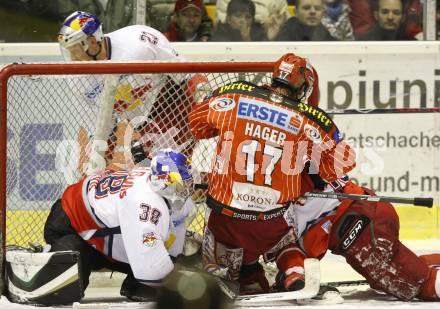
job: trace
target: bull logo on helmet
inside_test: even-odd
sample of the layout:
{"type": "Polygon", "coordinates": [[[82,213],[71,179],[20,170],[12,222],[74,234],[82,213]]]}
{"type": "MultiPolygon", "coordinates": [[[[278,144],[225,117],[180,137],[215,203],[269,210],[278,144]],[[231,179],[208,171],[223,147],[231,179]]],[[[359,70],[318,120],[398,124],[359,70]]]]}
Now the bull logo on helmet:
{"type": "Polygon", "coordinates": [[[82,17],[78,19],[79,26],[82,28],[82,27],[90,21],[93,21],[93,18],[89,17],[82,17]]]}
{"type": "Polygon", "coordinates": [[[174,151],[169,148],[157,152],[159,153],[151,159],[151,165],[150,185],[153,190],[160,195],[174,202],[175,200],[185,201],[192,193],[192,187],[191,162],[184,154],[174,151]]]}

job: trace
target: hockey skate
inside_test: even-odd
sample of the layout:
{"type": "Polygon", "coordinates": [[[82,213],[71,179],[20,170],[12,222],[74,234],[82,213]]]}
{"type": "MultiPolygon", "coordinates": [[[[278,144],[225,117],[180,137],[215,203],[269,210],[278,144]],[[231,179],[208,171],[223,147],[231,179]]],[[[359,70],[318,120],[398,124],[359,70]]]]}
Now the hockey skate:
{"type": "Polygon", "coordinates": [[[238,296],[235,300],[234,305],[241,306],[252,306],[267,305],[269,303],[272,305],[288,305],[300,299],[310,299],[314,297],[318,294],[320,286],[320,274],[319,261],[316,259],[309,259],[311,258],[305,260],[304,264],[305,274],[305,287],[296,291],[278,292],[245,296],[247,295],[238,296]]]}
{"type": "Polygon", "coordinates": [[[124,296],[131,300],[139,302],[143,302],[152,301],[156,300],[158,296],[158,290],[157,288],[145,285],[136,280],[132,275],[127,275],[123,282],[121,286],[120,293],[121,296],[124,296]]]}
{"type": "Polygon", "coordinates": [[[324,284],[320,286],[318,294],[316,296],[309,299],[301,299],[297,300],[297,303],[303,305],[323,305],[340,304],[344,302],[344,300],[340,292],[336,287],[324,284]]]}
{"type": "Polygon", "coordinates": [[[277,275],[275,281],[275,283],[273,287],[274,290],[282,292],[283,291],[297,291],[303,289],[305,285],[305,279],[304,274],[293,272],[288,275],[287,275],[283,272],[279,271],[277,275]]]}

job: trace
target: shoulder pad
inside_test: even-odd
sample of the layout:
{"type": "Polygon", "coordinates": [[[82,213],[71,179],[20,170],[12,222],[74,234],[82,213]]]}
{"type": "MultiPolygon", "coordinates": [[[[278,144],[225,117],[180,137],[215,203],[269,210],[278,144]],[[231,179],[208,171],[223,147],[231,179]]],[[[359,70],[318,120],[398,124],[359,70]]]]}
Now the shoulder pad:
{"type": "Polygon", "coordinates": [[[338,144],[342,139],[341,133],[335,124],[330,116],[323,110],[318,107],[311,105],[303,103],[298,103],[295,107],[296,110],[300,112],[300,113],[314,122],[323,130],[329,134],[334,141],[338,144]]]}
{"type": "Polygon", "coordinates": [[[333,121],[329,115],[323,110],[318,107],[311,105],[303,103],[298,103],[295,107],[294,109],[298,111],[305,116],[316,123],[318,125],[326,132],[329,133],[335,125],[333,121]]]}

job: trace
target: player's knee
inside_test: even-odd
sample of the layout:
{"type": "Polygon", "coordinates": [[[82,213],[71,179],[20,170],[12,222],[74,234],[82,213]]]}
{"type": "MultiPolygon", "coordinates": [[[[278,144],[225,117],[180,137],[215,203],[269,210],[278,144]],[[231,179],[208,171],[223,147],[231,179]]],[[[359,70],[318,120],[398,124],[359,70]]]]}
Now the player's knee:
{"type": "Polygon", "coordinates": [[[78,235],[74,234],[68,234],[70,235],[65,235],[61,237],[50,243],[51,248],[50,249],[51,252],[64,251],[72,250],[73,251],[77,251],[81,252],[83,250],[81,250],[84,245],[83,241],[78,235]]]}
{"type": "Polygon", "coordinates": [[[335,223],[333,228],[329,246],[332,250],[339,254],[344,254],[348,252],[355,252],[370,247],[385,258],[391,258],[397,247],[394,243],[398,242],[399,228],[399,220],[394,208],[390,203],[374,203],[362,201],[357,201],[352,204],[347,212],[335,223]]]}

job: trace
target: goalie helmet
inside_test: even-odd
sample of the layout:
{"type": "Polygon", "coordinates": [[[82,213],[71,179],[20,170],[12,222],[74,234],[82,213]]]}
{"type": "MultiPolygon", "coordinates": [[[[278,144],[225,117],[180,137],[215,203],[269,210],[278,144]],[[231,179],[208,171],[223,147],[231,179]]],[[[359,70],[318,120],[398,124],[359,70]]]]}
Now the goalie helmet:
{"type": "Polygon", "coordinates": [[[158,152],[158,154],[152,158],[150,167],[151,169],[151,177],[150,175],[151,186],[154,191],[165,198],[173,202],[178,201],[184,201],[191,195],[193,187],[193,179],[191,173],[191,162],[185,155],[168,148],[158,152]]]}
{"type": "Polygon", "coordinates": [[[58,39],[64,59],[69,60],[71,59],[70,50],[75,47],[80,48],[85,52],[87,52],[89,47],[87,40],[88,37],[95,37],[97,42],[101,42],[104,37],[101,23],[97,16],[83,11],[76,11],[65,19],[58,35],[58,39]]]}
{"type": "Polygon", "coordinates": [[[275,64],[272,76],[272,86],[275,87],[279,86],[288,88],[292,93],[292,98],[296,100],[301,100],[308,95],[312,90],[314,79],[314,75],[312,67],[306,58],[299,57],[292,53],[287,53],[280,58],[275,64]]]}

